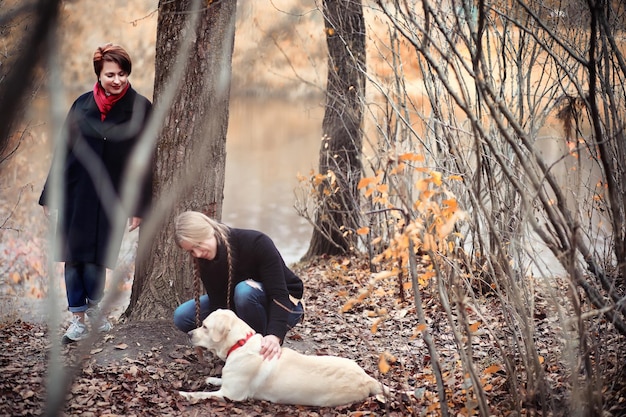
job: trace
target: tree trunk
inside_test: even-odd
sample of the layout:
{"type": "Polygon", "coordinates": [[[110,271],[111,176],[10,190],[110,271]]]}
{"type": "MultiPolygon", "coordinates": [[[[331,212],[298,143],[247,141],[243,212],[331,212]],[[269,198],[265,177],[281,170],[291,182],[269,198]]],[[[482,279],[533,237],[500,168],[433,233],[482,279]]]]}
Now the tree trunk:
{"type": "Polygon", "coordinates": [[[235,26],[236,0],[224,0],[216,2],[184,1],[160,0],[157,31],[154,96],[156,109],[160,105],[159,100],[166,94],[168,83],[177,81],[176,66],[180,60],[179,53],[187,41],[190,48],[186,66],[172,103],[163,102],[168,109],[163,122],[164,126],[157,147],[154,165],[153,209],[149,219],[156,227],[141,228],[136,268],[130,303],[125,315],[132,320],[168,318],[179,304],[193,297],[193,267],[189,256],[174,245],[172,220],[179,213],[186,210],[197,210],[219,219],[221,214],[223,198],[231,68],[235,26]]]}
{"type": "Polygon", "coordinates": [[[351,250],[356,242],[356,233],[360,206],[357,186],[362,172],[360,157],[362,149],[363,98],[365,93],[365,26],[361,1],[347,0],[324,0],[323,9],[329,56],[325,115],[323,121],[323,140],[320,151],[319,173],[324,174],[331,172],[336,180],[334,184],[328,179],[318,187],[319,195],[323,200],[316,216],[315,226],[309,248],[305,258],[326,254],[331,255],[341,254],[351,250]]]}

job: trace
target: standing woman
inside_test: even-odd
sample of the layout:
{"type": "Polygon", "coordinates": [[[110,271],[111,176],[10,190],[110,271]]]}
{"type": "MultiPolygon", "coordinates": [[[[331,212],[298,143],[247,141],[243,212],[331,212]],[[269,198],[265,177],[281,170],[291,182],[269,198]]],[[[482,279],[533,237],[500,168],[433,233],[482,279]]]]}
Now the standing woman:
{"type": "MultiPolygon", "coordinates": [[[[267,360],[280,355],[281,345],[288,330],[296,325],[302,319],[304,312],[301,300],[303,295],[303,281],[288,268],[273,242],[268,236],[259,231],[233,228],[224,225],[199,212],[187,211],[177,216],[175,220],[175,240],[178,246],[196,258],[198,262],[198,272],[207,293],[200,297],[200,320],[204,319],[213,311],[219,308],[229,308],[256,331],[264,336],[262,343],[261,353],[267,360]]],[[[174,324],[181,330],[187,332],[196,328],[196,315],[195,300],[191,299],[179,306],[174,313],[174,324]]]]}
{"type": "MultiPolygon", "coordinates": [[[[100,314],[98,303],[103,299],[107,268],[114,269],[123,234],[124,224],[113,224],[112,214],[121,206],[120,196],[128,161],[146,125],[151,108],[151,102],[132,88],[128,80],[132,66],[129,54],[120,46],[109,43],[96,49],[92,59],[97,80],[92,90],[79,96],[69,110],[63,129],[63,145],[55,151],[55,160],[65,153],[62,184],[63,197],[57,230],[60,234],[61,248],[55,255],[55,260],[65,262],[65,283],[69,310],[72,314],[72,321],[63,338],[64,344],[80,340],[88,336],[85,314],[92,320],[92,327],[97,327],[99,331],[109,331],[112,325],[100,314]],[[114,256],[107,259],[109,245],[114,256]]],[[[129,231],[135,230],[140,224],[149,204],[151,193],[151,177],[147,172],[139,187],[139,202],[133,207],[125,207],[129,220],[129,231]]],[[[51,174],[49,174],[39,200],[46,216],[50,216],[51,174]]]]}

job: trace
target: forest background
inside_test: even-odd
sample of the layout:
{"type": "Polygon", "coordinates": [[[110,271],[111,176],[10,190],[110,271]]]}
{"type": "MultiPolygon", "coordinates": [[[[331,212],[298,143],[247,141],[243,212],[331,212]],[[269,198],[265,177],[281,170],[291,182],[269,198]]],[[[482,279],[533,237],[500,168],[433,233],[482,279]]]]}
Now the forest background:
{"type": "MultiPolygon", "coordinates": [[[[526,234],[517,234],[524,226],[517,215],[527,215],[528,206],[521,210],[525,197],[520,199],[518,190],[499,189],[501,178],[511,178],[506,170],[500,171],[485,158],[478,165],[486,176],[476,175],[477,165],[459,166],[449,154],[441,153],[439,138],[443,137],[463,155],[468,144],[461,135],[451,141],[447,136],[452,131],[463,133],[471,132],[484,139],[487,147],[495,146],[489,140],[490,130],[482,131],[478,128],[482,115],[476,118],[467,114],[469,108],[450,106],[440,115],[449,125],[428,116],[430,109],[442,110],[433,101],[443,89],[423,76],[424,61],[415,57],[416,50],[421,52],[432,72],[441,75],[439,67],[415,44],[411,45],[411,31],[407,31],[405,41],[398,40],[396,48],[383,49],[378,42],[371,42],[368,51],[368,66],[380,79],[401,84],[402,88],[395,91],[370,89],[368,99],[377,104],[377,98],[384,97],[384,104],[379,105],[385,123],[370,125],[366,130],[372,139],[366,148],[380,159],[371,163],[361,188],[371,187],[365,195],[384,207],[380,211],[385,213],[402,212],[405,216],[391,215],[379,222],[373,221],[390,250],[380,250],[378,258],[383,260],[382,272],[373,276],[375,283],[392,286],[387,279],[397,277],[403,292],[411,288],[402,283],[403,273],[417,279],[411,268],[411,255],[397,256],[406,244],[412,244],[415,230],[421,233],[417,241],[419,254],[431,268],[419,272],[419,284],[439,297],[453,329],[460,331],[452,335],[459,349],[459,359],[467,369],[468,386],[472,386],[478,402],[468,408],[474,412],[485,413],[485,386],[474,373],[471,352],[471,338],[488,332],[496,343],[505,343],[498,350],[511,353],[514,359],[509,362],[505,354],[501,362],[512,392],[519,382],[529,390],[513,409],[529,402],[544,411],[555,412],[557,402],[549,401],[560,388],[552,386],[544,373],[546,359],[533,344],[537,323],[530,323],[525,319],[556,320],[563,331],[557,343],[564,353],[555,362],[570,370],[584,366],[582,382],[574,378],[568,382],[574,391],[582,389],[584,400],[575,395],[568,398],[572,410],[580,409],[581,416],[603,407],[602,395],[594,389],[601,381],[612,361],[603,355],[603,348],[612,359],[613,349],[601,338],[615,332],[602,333],[607,325],[620,326],[620,316],[605,315],[623,309],[620,264],[614,265],[610,256],[611,247],[620,239],[607,230],[605,220],[597,214],[603,211],[604,195],[598,191],[598,183],[602,188],[603,168],[595,157],[587,140],[593,136],[593,124],[566,115],[568,110],[575,114],[577,96],[567,97],[544,90],[541,99],[531,105],[535,117],[527,119],[527,131],[534,140],[530,148],[542,154],[540,160],[548,163],[559,182],[541,201],[540,205],[549,204],[550,196],[559,201],[558,189],[567,191],[566,201],[582,203],[576,210],[586,215],[584,226],[585,243],[592,243],[592,256],[582,255],[594,274],[602,270],[596,291],[581,285],[580,266],[574,255],[569,264],[557,255],[570,253],[562,245],[571,238],[565,225],[548,216],[548,222],[526,234]],[[458,210],[454,183],[467,175],[476,179],[471,183],[475,187],[484,179],[489,185],[475,194],[477,201],[465,201],[461,206],[479,208],[472,214],[475,226],[494,220],[497,224],[506,224],[512,234],[505,236],[490,233],[485,238],[476,235],[476,229],[460,238],[461,242],[450,239],[464,235],[452,228],[464,215],[458,210]],[[514,335],[510,338],[498,336],[499,331],[486,321],[467,318],[465,309],[479,315],[481,303],[473,299],[492,291],[502,300],[505,312],[510,309],[515,312],[507,317],[514,335]],[[404,181],[385,184],[379,174],[384,172],[387,178],[400,178],[401,167],[406,163],[423,162],[419,172],[425,176],[408,179],[417,184],[418,196],[396,204],[388,204],[394,194],[399,199],[410,194],[404,181]],[[450,242],[463,247],[469,255],[453,251],[461,260],[448,265],[450,242]],[[544,228],[562,239],[556,243],[557,249],[550,247],[551,239],[535,235],[544,228]],[[427,132],[435,133],[435,142],[418,148],[411,138],[427,138],[427,132]],[[538,314],[535,296],[549,297],[549,314],[543,308],[538,314]],[[413,222],[415,213],[420,213],[433,224],[413,222]],[[607,291],[605,303],[594,297],[598,291],[607,291]],[[582,287],[582,293],[568,291],[568,285],[582,287]],[[379,155],[380,144],[393,143],[393,147],[384,147],[379,155]],[[595,305],[585,305],[590,293],[595,305]],[[445,177],[436,168],[448,168],[445,177]],[[448,296],[453,299],[452,306],[446,306],[448,296]],[[435,234],[423,233],[424,230],[438,230],[435,234]],[[543,99],[549,99],[553,104],[545,106],[543,99]],[[557,277],[565,278],[565,284],[559,284],[557,277]],[[424,148],[432,154],[425,158],[423,153],[424,148]],[[567,129],[575,125],[574,134],[567,129]],[[437,257],[442,263],[431,262],[437,257]],[[432,251],[444,256],[438,258],[432,251]],[[437,284],[430,283],[435,276],[437,284]],[[524,363],[521,369],[515,364],[524,363]],[[396,107],[400,102],[406,107],[396,107]],[[401,67],[402,77],[397,74],[401,67]],[[605,285],[608,277],[608,291],[605,285]]],[[[274,2],[267,4],[242,2],[239,6],[238,27],[235,48],[243,48],[246,52],[234,55],[232,95],[273,95],[280,90],[279,97],[290,100],[322,96],[325,70],[323,64],[325,55],[323,37],[319,35],[323,18],[314,12],[316,4],[300,8],[274,2]],[[249,39],[238,34],[247,32],[241,27],[257,29],[249,39]],[[299,24],[285,27],[279,17],[289,16],[290,22],[299,24]],[[258,68],[251,72],[238,72],[244,68],[258,68]],[[247,17],[252,17],[253,25],[245,24],[247,17]],[[260,45],[268,45],[268,56],[260,45]]],[[[46,288],[43,258],[45,228],[34,200],[38,194],[36,183],[46,174],[30,161],[49,159],[49,137],[35,134],[36,129],[29,129],[22,146],[10,161],[13,176],[5,176],[3,166],[3,181],[7,178],[10,202],[2,205],[7,214],[3,232],[3,247],[9,261],[3,278],[10,284],[18,284],[28,281],[35,297],[46,288]],[[5,244],[6,231],[19,232],[20,239],[9,238],[5,244]],[[31,240],[23,224],[34,230],[31,240]]],[[[89,87],[89,55],[75,52],[92,50],[93,46],[82,45],[78,47],[74,41],[102,43],[92,38],[93,21],[125,21],[128,32],[112,33],[129,40],[123,43],[133,52],[135,68],[153,68],[154,27],[150,28],[152,6],[137,12],[138,18],[126,20],[122,17],[97,8],[91,10],[98,15],[92,19],[85,19],[78,8],[82,2],[67,2],[64,6],[64,22],[71,28],[85,27],[92,37],[67,31],[62,43],[62,76],[69,100],[89,87]],[[76,85],[83,76],[85,80],[82,87],[76,85]]],[[[542,2],[541,21],[550,22],[557,27],[574,27],[581,15],[575,15],[576,9],[562,9],[554,2],[542,2]]],[[[532,77],[523,78],[513,69],[511,79],[525,79],[535,89],[543,85],[536,79],[553,76],[545,63],[531,70],[532,77]]],[[[133,72],[132,81],[139,91],[148,92],[151,87],[151,79],[146,72],[133,72]]],[[[367,16],[372,9],[365,7],[365,13],[373,33],[383,33],[391,27],[381,23],[380,16],[367,16]]],[[[364,237],[364,248],[378,241],[365,227],[353,232],[364,237]]],[[[348,310],[372,295],[367,285],[363,293],[343,306],[348,310]]],[[[428,342],[429,334],[425,318],[421,315],[416,330],[428,342]]],[[[450,77],[444,76],[438,80],[444,83],[452,78],[465,89],[467,80],[457,73],[450,77]]],[[[464,9],[450,8],[455,16],[472,16],[475,10],[468,6],[464,9]]],[[[129,14],[128,8],[120,3],[112,12],[119,11],[125,16],[129,14]]],[[[45,107],[45,101],[34,100],[33,116],[38,106],[45,107]]],[[[429,345],[432,361],[436,364],[436,349],[429,345]]],[[[617,108],[623,105],[623,96],[618,95],[617,108]]],[[[513,36],[508,41],[522,43],[520,38],[513,36]]],[[[473,51],[459,51],[462,58],[473,51]]],[[[472,96],[474,90],[468,89],[463,93],[472,96]]],[[[510,52],[503,46],[501,55],[510,52]]],[[[531,187],[526,190],[532,193],[538,191],[531,187]]],[[[610,399],[620,403],[620,396],[610,399]]],[[[40,126],[40,121],[35,121],[33,127],[40,126]]],[[[414,313],[419,315],[419,302],[414,313]]],[[[313,174],[313,183],[320,178],[313,174]]],[[[523,140],[527,137],[516,130],[523,140]]],[[[544,212],[538,207],[539,218],[544,212]]],[[[454,35],[462,39],[462,32],[454,35]]],[[[621,11],[618,3],[614,10],[621,11]]],[[[502,155],[494,151],[493,157],[502,155]]],[[[624,233],[618,226],[617,233],[624,233]]]]}

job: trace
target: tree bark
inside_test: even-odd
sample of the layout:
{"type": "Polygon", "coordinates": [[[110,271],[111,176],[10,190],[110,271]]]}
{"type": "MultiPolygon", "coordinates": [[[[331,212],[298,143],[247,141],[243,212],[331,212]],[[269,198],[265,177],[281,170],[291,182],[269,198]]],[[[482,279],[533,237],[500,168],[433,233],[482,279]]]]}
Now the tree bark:
{"type": "Polygon", "coordinates": [[[335,185],[326,181],[319,186],[318,192],[322,201],[316,216],[315,226],[309,248],[304,258],[308,258],[324,254],[335,255],[350,251],[356,243],[356,231],[360,207],[357,187],[361,177],[362,169],[360,158],[362,145],[363,98],[365,94],[365,26],[361,1],[347,0],[324,0],[323,9],[329,57],[325,114],[323,121],[323,140],[320,151],[319,170],[320,174],[332,173],[336,179],[335,185]]]}
{"type": "Polygon", "coordinates": [[[175,245],[172,225],[175,215],[186,210],[197,210],[219,219],[221,215],[223,199],[231,68],[235,26],[236,0],[228,0],[204,2],[187,0],[179,1],[160,0],[157,31],[154,96],[156,108],[169,82],[176,82],[176,71],[178,56],[184,42],[191,42],[186,66],[175,97],[169,106],[156,150],[154,166],[153,210],[149,218],[156,226],[140,232],[135,274],[129,307],[124,314],[131,320],[169,318],[179,304],[193,297],[193,266],[189,256],[175,245]],[[192,13],[199,13],[197,27],[192,24],[192,13]]]}
{"type": "Polygon", "coordinates": [[[0,29],[3,40],[3,49],[2,64],[0,68],[0,132],[0,169],[3,168],[3,162],[13,155],[22,140],[12,137],[15,129],[25,112],[26,105],[35,95],[39,83],[37,73],[41,64],[45,66],[50,49],[47,44],[54,36],[54,31],[59,20],[61,1],[57,0],[39,0],[34,4],[26,4],[18,1],[0,2],[0,7],[2,11],[0,29]]]}

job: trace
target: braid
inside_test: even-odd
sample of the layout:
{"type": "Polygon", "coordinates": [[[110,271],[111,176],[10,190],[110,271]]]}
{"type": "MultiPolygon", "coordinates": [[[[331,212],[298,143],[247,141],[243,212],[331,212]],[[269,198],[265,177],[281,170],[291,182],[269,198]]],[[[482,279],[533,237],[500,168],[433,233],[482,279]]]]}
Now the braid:
{"type": "Polygon", "coordinates": [[[227,308],[231,310],[231,301],[230,303],[232,293],[233,275],[233,271],[232,252],[230,244],[228,240],[228,235],[225,233],[220,233],[220,239],[225,246],[226,250],[228,269],[227,293],[226,296],[227,308]]]}
{"type": "Polygon", "coordinates": [[[201,318],[200,299],[199,301],[201,290],[201,283],[199,267],[199,262],[197,258],[191,257],[193,258],[194,274],[193,278],[194,280],[194,295],[195,305],[196,323],[196,327],[201,327],[201,318]]]}

